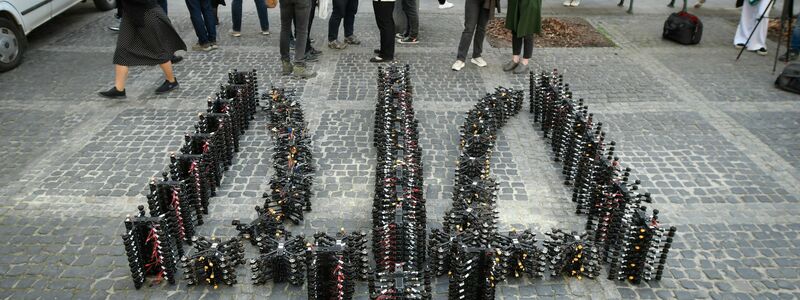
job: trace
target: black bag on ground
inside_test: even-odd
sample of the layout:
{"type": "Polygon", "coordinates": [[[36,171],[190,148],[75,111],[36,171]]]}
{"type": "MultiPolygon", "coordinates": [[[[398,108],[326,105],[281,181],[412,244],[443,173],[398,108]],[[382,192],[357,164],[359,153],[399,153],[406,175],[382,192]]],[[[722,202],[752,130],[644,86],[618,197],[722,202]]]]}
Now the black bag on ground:
{"type": "Polygon", "coordinates": [[[778,77],[775,82],[775,86],[780,89],[791,92],[800,94],[800,63],[793,63],[786,66],[778,77]]]}
{"type": "Polygon", "coordinates": [[[702,23],[698,17],[683,11],[676,13],[672,13],[664,23],[663,33],[662,37],[685,45],[691,45],[699,43],[702,37],[703,27],[702,23]]]}

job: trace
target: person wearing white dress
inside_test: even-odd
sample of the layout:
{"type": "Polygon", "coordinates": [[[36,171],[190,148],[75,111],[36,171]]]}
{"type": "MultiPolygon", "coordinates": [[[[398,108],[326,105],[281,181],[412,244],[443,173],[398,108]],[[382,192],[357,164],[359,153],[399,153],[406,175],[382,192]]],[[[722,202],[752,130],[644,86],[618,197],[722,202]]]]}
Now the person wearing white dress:
{"type": "Polygon", "coordinates": [[[766,42],[769,19],[769,13],[772,7],[770,0],[744,0],[740,21],[737,28],[734,40],[734,44],[737,49],[746,48],[748,51],[755,52],[760,55],[767,55],[766,42]],[[759,22],[759,18],[763,15],[764,19],[759,22]],[[752,36],[748,43],[748,39],[752,32],[752,36]]]}

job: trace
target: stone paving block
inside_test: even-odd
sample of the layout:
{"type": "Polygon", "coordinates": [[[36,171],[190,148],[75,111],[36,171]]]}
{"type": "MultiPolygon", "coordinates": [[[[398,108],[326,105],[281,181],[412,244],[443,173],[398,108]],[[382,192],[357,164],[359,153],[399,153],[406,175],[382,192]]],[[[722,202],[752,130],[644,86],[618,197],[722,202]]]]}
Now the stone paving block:
{"type": "Polygon", "coordinates": [[[602,114],[597,117],[598,122],[603,122],[609,140],[616,142],[617,155],[623,165],[633,168],[632,174],[643,181],[642,188],[653,194],[656,202],[683,203],[770,203],[791,201],[786,192],[778,187],[770,176],[754,167],[754,163],[742,152],[737,150],[712,127],[696,113],[675,112],[677,113],[636,113],[602,114]],[[761,196],[765,197],[748,200],[745,196],[761,196]]]}
{"type": "Polygon", "coordinates": [[[728,114],[740,124],[756,135],[759,139],[793,166],[800,169],[800,145],[797,141],[800,136],[800,119],[797,112],[741,112],[729,111],[728,114]]]}
{"type": "MultiPolygon", "coordinates": [[[[450,67],[454,60],[443,54],[437,53],[431,53],[423,56],[414,54],[398,53],[396,58],[400,64],[409,64],[413,66],[411,74],[415,102],[429,101],[446,102],[465,102],[470,103],[476,101],[485,94],[483,80],[475,68],[466,68],[460,72],[442,72],[450,67]]],[[[361,54],[345,53],[340,55],[336,65],[334,80],[329,92],[328,100],[365,100],[372,103],[377,96],[376,83],[377,65],[368,61],[373,54],[361,54]]]]}
{"type": "Polygon", "coordinates": [[[27,173],[26,166],[44,152],[62,143],[66,143],[70,133],[84,120],[86,114],[78,113],[61,113],[53,111],[19,110],[8,109],[0,111],[0,131],[5,142],[0,144],[0,155],[6,158],[4,163],[0,166],[0,182],[14,182],[19,180],[22,173],[27,173]]]}
{"type": "Polygon", "coordinates": [[[94,136],[87,146],[71,157],[65,158],[61,166],[56,166],[40,187],[45,195],[104,196],[115,190],[123,191],[126,196],[144,195],[149,178],[160,174],[167,166],[169,152],[178,150],[183,141],[183,134],[191,130],[196,118],[196,112],[170,110],[130,109],[125,111],[94,136]],[[124,183],[122,178],[134,178],[138,181],[134,183],[124,183]],[[98,168],[106,163],[112,167],[103,171],[98,168]],[[140,138],[146,138],[146,142],[137,141],[140,138]]]}
{"type": "Polygon", "coordinates": [[[783,101],[794,99],[796,95],[772,87],[776,76],[771,73],[771,69],[773,56],[765,57],[745,52],[740,61],[735,61],[737,53],[732,47],[725,49],[706,50],[696,49],[688,49],[681,53],[665,51],[659,51],[653,56],[671,71],[679,75],[695,89],[710,101],[727,102],[760,102],[783,101]],[[725,74],[725,79],[721,81],[718,74],[725,74]]]}

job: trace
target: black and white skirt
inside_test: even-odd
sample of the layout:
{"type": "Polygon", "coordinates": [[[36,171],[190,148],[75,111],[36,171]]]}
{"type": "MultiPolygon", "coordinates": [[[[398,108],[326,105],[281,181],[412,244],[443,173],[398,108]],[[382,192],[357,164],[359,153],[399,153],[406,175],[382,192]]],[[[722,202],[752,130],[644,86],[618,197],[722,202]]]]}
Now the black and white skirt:
{"type": "Polygon", "coordinates": [[[163,64],[171,59],[176,51],[187,49],[186,45],[173,27],[169,19],[160,7],[157,6],[146,11],[144,15],[144,22],[142,27],[136,27],[131,19],[123,16],[120,27],[113,63],[117,65],[130,66],[155,65],[163,64]]]}

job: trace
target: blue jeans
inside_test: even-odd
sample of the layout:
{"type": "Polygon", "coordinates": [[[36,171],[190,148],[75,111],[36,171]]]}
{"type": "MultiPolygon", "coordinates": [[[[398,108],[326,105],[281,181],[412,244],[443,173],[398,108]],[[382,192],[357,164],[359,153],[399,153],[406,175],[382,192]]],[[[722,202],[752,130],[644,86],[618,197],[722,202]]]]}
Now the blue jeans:
{"type": "Polygon", "coordinates": [[[800,52],[800,15],[798,15],[792,30],[790,45],[790,49],[788,50],[795,52],[800,52]]]}
{"type": "MultiPolygon", "coordinates": [[[[262,31],[269,31],[269,22],[267,10],[268,10],[264,0],[254,0],[262,31]]],[[[242,15],[242,4],[243,0],[233,0],[231,9],[232,9],[233,28],[231,29],[234,31],[241,31],[242,15]]]]}
{"type": "Polygon", "coordinates": [[[211,3],[212,0],[185,0],[190,14],[190,18],[199,42],[201,44],[206,44],[210,42],[216,42],[216,18],[213,11],[211,3]]]}

